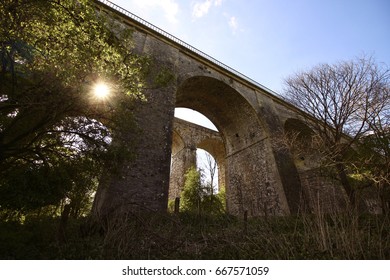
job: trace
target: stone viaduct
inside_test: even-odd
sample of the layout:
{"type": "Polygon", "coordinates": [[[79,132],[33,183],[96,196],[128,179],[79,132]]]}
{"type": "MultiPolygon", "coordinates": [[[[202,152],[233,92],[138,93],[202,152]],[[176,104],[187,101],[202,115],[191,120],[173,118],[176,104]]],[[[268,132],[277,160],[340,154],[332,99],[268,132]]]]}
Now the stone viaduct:
{"type": "MultiPolygon", "coordinates": [[[[298,158],[287,149],[277,144],[288,124],[299,122],[300,111],[270,90],[152,25],[115,5],[108,1],[96,1],[98,9],[114,14],[115,18],[132,31],[135,44],[134,52],[147,55],[153,60],[147,82],[151,85],[155,84],[156,77],[169,76],[169,82],[159,87],[149,87],[144,93],[148,102],[141,102],[135,108],[134,117],[141,131],[123,133],[122,143],[132,142],[135,147],[137,157],[126,161],[115,176],[107,176],[101,183],[96,195],[93,212],[98,215],[131,211],[166,211],[168,198],[171,167],[171,155],[173,154],[172,172],[183,172],[193,161],[194,141],[182,140],[190,135],[179,134],[186,128],[178,125],[174,131],[174,107],[184,107],[198,111],[210,119],[218,129],[220,137],[212,136],[196,144],[207,149],[216,159],[220,167],[226,190],[227,210],[234,215],[242,215],[246,211],[249,216],[270,215],[286,215],[296,213],[305,205],[313,205],[319,201],[341,201],[344,195],[343,191],[331,182],[319,179],[311,169],[310,162],[306,163],[304,159],[298,158]]],[[[173,184],[182,184],[181,180],[173,184]]],[[[177,192],[177,188],[170,191],[177,192]]],[[[183,124],[180,120],[177,124],[183,124]]]]}
{"type": "Polygon", "coordinates": [[[212,155],[217,163],[218,167],[218,186],[225,186],[225,158],[226,158],[223,140],[219,133],[219,132],[179,119],[175,117],[173,128],[172,150],[171,169],[169,191],[169,199],[175,199],[176,197],[180,197],[180,193],[184,184],[184,175],[189,168],[193,166],[197,166],[196,157],[196,152],[197,148],[203,149],[212,155]]]}

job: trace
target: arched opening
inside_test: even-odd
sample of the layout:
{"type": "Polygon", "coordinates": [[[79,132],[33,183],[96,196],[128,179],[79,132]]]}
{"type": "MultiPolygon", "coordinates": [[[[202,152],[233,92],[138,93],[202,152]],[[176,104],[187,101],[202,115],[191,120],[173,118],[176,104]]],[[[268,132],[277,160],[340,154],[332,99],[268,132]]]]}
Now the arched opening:
{"type": "Polygon", "coordinates": [[[315,135],[312,129],[306,124],[300,120],[291,118],[287,119],[284,125],[284,139],[281,139],[284,143],[290,150],[293,156],[296,167],[300,170],[310,169],[317,165],[316,161],[320,158],[316,151],[318,147],[316,141],[315,135]]]}
{"type": "Polygon", "coordinates": [[[215,194],[219,192],[218,171],[218,165],[214,157],[209,153],[205,150],[198,148],[196,152],[197,157],[196,155],[197,161],[196,159],[198,169],[202,174],[202,182],[207,188],[209,193],[211,194],[215,194]]]}
{"type": "Polygon", "coordinates": [[[212,130],[218,131],[218,130],[211,120],[206,117],[206,116],[202,114],[197,111],[187,108],[181,107],[176,107],[175,109],[174,116],[177,118],[182,119],[189,122],[208,128],[212,130]]]}
{"type": "MultiPolygon", "coordinates": [[[[224,186],[225,158],[225,148],[221,137],[216,128],[209,119],[200,113],[190,109],[184,108],[177,108],[175,111],[175,116],[173,128],[172,146],[171,167],[169,193],[169,198],[168,205],[172,204],[174,200],[181,197],[185,181],[185,175],[191,167],[195,167],[201,174],[203,191],[205,195],[211,196],[219,194],[219,186],[224,186]]],[[[222,191],[221,196],[225,194],[222,191]]]]}
{"type": "Polygon", "coordinates": [[[298,119],[290,118],[285,121],[284,128],[285,141],[292,154],[293,159],[301,181],[304,202],[302,211],[313,212],[333,212],[342,209],[344,210],[346,198],[340,190],[339,182],[336,180],[337,176],[334,172],[333,167],[323,161],[324,156],[321,152],[323,149],[323,143],[308,124],[298,119]]]}
{"type": "MultiPolygon", "coordinates": [[[[199,112],[207,117],[215,125],[219,132],[223,143],[223,156],[219,157],[213,155],[217,162],[223,161],[224,171],[218,173],[223,175],[225,183],[227,211],[232,214],[241,216],[246,212],[251,216],[268,215],[283,215],[289,212],[277,170],[269,139],[253,107],[246,98],[231,86],[217,79],[204,76],[194,76],[179,83],[176,96],[176,107],[185,107],[199,112]]],[[[202,145],[211,144],[206,141],[202,145]]],[[[199,145],[211,154],[213,153],[199,145]]]]}

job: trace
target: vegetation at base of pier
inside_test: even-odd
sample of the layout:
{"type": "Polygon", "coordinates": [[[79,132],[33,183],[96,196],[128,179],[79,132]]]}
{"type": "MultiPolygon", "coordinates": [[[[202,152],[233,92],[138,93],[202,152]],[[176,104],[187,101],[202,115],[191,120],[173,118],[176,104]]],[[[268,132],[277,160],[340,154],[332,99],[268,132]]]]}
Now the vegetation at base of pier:
{"type": "Polygon", "coordinates": [[[65,232],[65,238],[59,238],[59,219],[45,216],[39,217],[27,217],[23,223],[14,221],[0,222],[0,259],[390,259],[390,221],[388,216],[357,216],[351,213],[335,214],[316,214],[285,217],[262,217],[245,220],[227,215],[200,215],[186,212],[178,214],[145,216],[132,215],[119,219],[104,231],[100,229],[87,227],[87,219],[70,219],[65,232]]]}
{"type": "Polygon", "coordinates": [[[201,216],[203,213],[216,214],[220,214],[225,212],[225,194],[223,190],[222,190],[216,194],[213,193],[213,186],[208,181],[207,184],[203,178],[204,174],[202,170],[197,170],[193,167],[186,172],[184,186],[180,196],[180,210],[185,212],[196,213],[201,216]]]}

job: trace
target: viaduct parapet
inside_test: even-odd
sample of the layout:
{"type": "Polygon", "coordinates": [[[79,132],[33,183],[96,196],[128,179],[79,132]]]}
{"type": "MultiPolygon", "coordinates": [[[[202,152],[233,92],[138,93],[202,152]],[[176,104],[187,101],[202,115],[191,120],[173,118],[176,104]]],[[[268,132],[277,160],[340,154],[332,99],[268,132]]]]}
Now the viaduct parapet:
{"type": "MultiPolygon", "coordinates": [[[[318,177],[311,162],[296,157],[292,151],[278,144],[288,124],[293,120],[299,122],[300,114],[299,110],[279,97],[275,93],[223,64],[213,59],[172,36],[107,1],[96,1],[98,8],[105,12],[110,13],[124,26],[132,31],[135,44],[134,52],[147,55],[152,61],[147,81],[150,86],[143,92],[148,102],[141,102],[135,106],[134,119],[141,130],[124,132],[118,143],[134,145],[136,157],[124,162],[122,167],[115,176],[106,176],[99,186],[94,205],[94,214],[99,215],[132,211],[166,211],[169,193],[170,173],[182,174],[194,161],[194,152],[197,147],[206,149],[214,156],[221,168],[226,191],[227,209],[230,214],[241,216],[246,212],[250,216],[273,215],[285,215],[297,213],[305,207],[310,208],[323,201],[332,201],[337,204],[345,194],[337,185],[318,177]],[[190,108],[201,113],[210,119],[218,129],[219,137],[205,129],[198,135],[191,132],[191,125],[182,126],[183,121],[174,120],[174,111],[176,107],[190,108]],[[163,86],[155,87],[155,79],[162,73],[169,74],[170,80],[163,86]]],[[[171,196],[177,196],[181,179],[176,179],[171,190],[171,196]]]]}

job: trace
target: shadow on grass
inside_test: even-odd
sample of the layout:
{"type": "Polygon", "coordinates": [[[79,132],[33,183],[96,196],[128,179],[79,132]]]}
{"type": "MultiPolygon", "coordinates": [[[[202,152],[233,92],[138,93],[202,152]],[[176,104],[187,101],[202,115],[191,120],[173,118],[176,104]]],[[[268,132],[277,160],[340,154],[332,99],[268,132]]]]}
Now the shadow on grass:
{"type": "Polygon", "coordinates": [[[253,218],[247,221],[227,215],[201,216],[189,213],[181,213],[177,215],[172,214],[160,215],[129,215],[106,225],[104,231],[85,227],[87,219],[69,220],[66,230],[66,239],[59,242],[58,235],[59,218],[36,218],[27,220],[22,224],[15,222],[0,222],[0,259],[7,259],[390,259],[390,224],[388,216],[356,216],[352,214],[306,215],[283,217],[253,218]]]}

